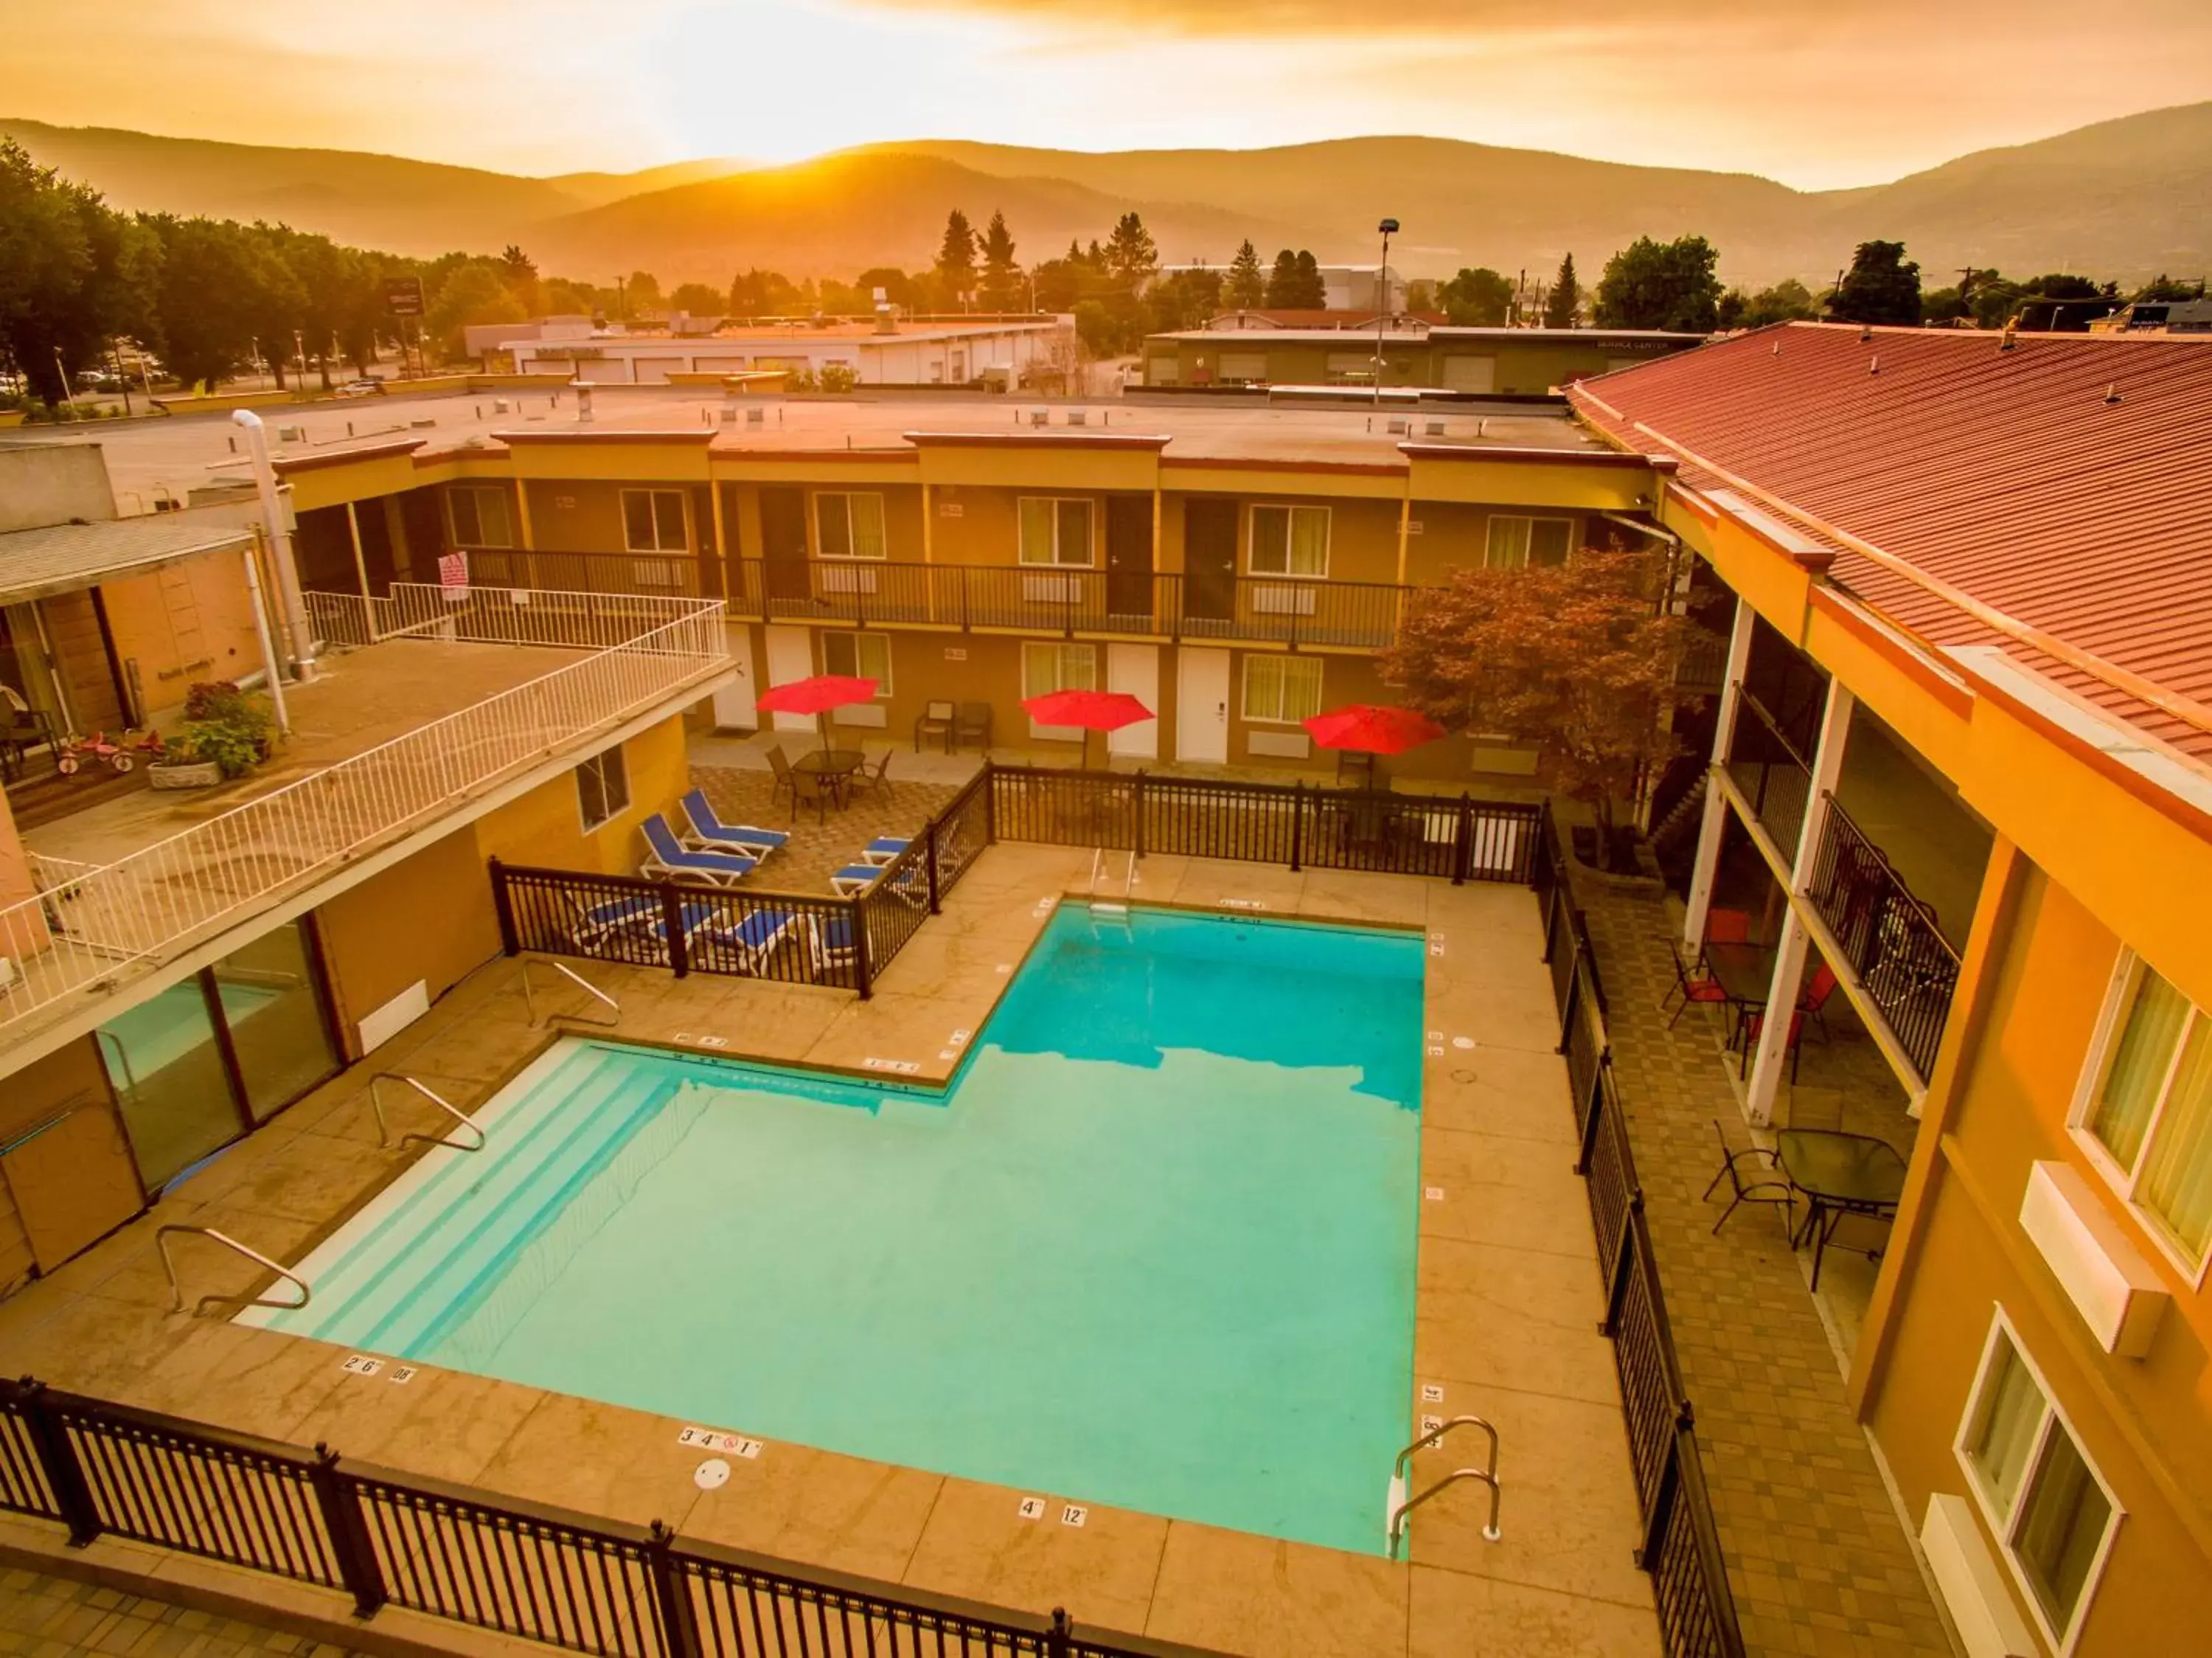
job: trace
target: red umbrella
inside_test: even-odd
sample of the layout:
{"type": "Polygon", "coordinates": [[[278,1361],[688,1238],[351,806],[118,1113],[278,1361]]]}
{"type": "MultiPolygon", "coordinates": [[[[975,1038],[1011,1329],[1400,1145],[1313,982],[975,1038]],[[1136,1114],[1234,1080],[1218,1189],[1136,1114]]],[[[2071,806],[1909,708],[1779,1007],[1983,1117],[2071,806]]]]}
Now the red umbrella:
{"type": "MultiPolygon", "coordinates": [[[[1039,725],[1070,726],[1109,732],[1156,716],[1136,696],[1124,692],[1069,689],[1025,699],[1022,706],[1039,725]]],[[[1083,759],[1087,766],[1087,735],[1083,759]]]]}
{"type": "Polygon", "coordinates": [[[1318,745],[1327,748],[1362,752],[1372,754],[1395,754],[1447,735],[1443,728],[1419,712],[1401,707],[1353,704],[1309,717],[1302,722],[1318,745]]]}
{"type": "Polygon", "coordinates": [[[879,683],[876,679],[823,674],[773,686],[757,699],[757,707],[763,711],[781,711],[818,716],[825,754],[829,748],[826,713],[836,708],[873,700],[879,683]]]}

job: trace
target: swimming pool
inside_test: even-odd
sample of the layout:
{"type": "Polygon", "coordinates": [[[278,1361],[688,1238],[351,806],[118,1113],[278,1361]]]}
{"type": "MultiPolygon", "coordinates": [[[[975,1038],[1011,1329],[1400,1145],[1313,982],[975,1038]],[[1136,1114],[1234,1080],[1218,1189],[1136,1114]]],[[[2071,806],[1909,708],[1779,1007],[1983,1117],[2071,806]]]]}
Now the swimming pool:
{"type": "Polygon", "coordinates": [[[1418,935],[1141,910],[1109,919],[1061,906],[944,1092],[576,1039],[556,1045],[480,1112],[490,1149],[478,1156],[434,1151],[303,1264],[315,1300],[301,1314],[252,1314],[270,1327],[884,1461],[1363,1552],[1381,1552],[1389,1462],[1408,1435],[1413,1317],[1423,945],[1418,935]]]}

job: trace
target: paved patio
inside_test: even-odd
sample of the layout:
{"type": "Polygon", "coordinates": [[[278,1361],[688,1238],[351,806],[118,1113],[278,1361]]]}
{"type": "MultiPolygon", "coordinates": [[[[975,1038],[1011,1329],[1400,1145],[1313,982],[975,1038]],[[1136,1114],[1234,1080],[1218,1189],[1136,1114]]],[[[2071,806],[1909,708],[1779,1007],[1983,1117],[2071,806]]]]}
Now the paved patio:
{"type": "MultiPolygon", "coordinates": [[[[1838,1356],[1808,1285],[1809,1254],[1793,1253],[1776,1212],[1746,1207],[1711,1236],[1723,1200],[1700,1198],[1720,1163],[1714,1121],[1737,1149],[1753,1143],[1714,1033],[1695,1012],[1669,1032],[1656,1009],[1674,975],[1666,941],[1680,924],[1669,905],[1617,893],[1580,890],[1609,1003],[1613,1059],[1661,1274],[1748,1655],[1948,1658],[1953,1650],[1865,1435],[1848,1409],[1838,1356]]],[[[1822,1275],[1825,1295],[1832,1276],[1864,1259],[1832,1251],[1822,1275]]]]}
{"type": "MultiPolygon", "coordinates": [[[[750,824],[788,832],[791,839],[747,880],[778,892],[827,893],[831,874],[855,862],[871,840],[880,836],[917,837],[958,791],[952,784],[904,779],[896,754],[891,771],[883,784],[854,791],[848,808],[794,810],[789,794],[775,798],[774,773],[769,770],[693,764],[690,776],[724,822],[750,824]]],[[[872,769],[881,751],[869,751],[872,769]]]]}
{"type": "MultiPolygon", "coordinates": [[[[1012,1490],[791,1444],[771,1444],[717,1493],[696,1489],[677,1420],[428,1366],[404,1389],[343,1370],[343,1350],[275,1332],[170,1313],[152,1232],[162,1222],[215,1225],[289,1262],[337,1228],[421,1151],[380,1146],[357,1067],[170,1191],[155,1210],[0,1307],[0,1365],[82,1391],[500,1491],[869,1576],[1038,1612],[1064,1603],[1080,1622],[1245,1655],[1654,1658],[1659,1647],[1649,1580],[1631,1564],[1638,1518],[1611,1350],[1596,1328],[1602,1296],[1551,1015],[1536,904],[1528,889],[1155,856],[1140,866],[1139,899],[1422,929],[1429,944],[1413,1380],[1405,1437],[1421,1413],[1480,1411],[1503,1434],[1504,1541],[1480,1537],[1487,1507],[1463,1485],[1424,1509],[1407,1563],[1346,1553],[1094,1504],[1082,1530],[1025,1523],[1012,1490]]],[[[818,988],[597,966],[584,969],[622,1001],[621,1039],[857,1070],[868,1058],[912,1059],[921,1081],[946,1076],[966,1031],[979,1029],[1060,896],[1088,879],[1088,850],[1001,844],[985,853],[863,1002],[818,988]]],[[[378,1054],[375,1066],[422,1076],[468,1108],[483,1100],[551,1039],[526,1020],[519,961],[498,960],[477,972],[378,1054]]],[[[149,1585],[222,1583],[287,1606],[338,1598],[105,1539],[83,1554],[149,1585]]],[[[191,1295],[245,1289],[252,1268],[209,1247],[185,1261],[191,1295]]],[[[53,1528],[4,1521],[0,1545],[61,1547],[53,1528]]],[[[437,1131],[434,1112],[418,1102],[395,1112],[393,1132],[437,1131]]],[[[1457,1447],[1416,1460],[1416,1489],[1455,1464],[1457,1447]]]]}
{"type": "Polygon", "coordinates": [[[76,1580],[20,1569],[0,1570],[0,1651],[15,1658],[347,1658],[347,1649],[255,1620],[245,1620],[76,1580]]]}

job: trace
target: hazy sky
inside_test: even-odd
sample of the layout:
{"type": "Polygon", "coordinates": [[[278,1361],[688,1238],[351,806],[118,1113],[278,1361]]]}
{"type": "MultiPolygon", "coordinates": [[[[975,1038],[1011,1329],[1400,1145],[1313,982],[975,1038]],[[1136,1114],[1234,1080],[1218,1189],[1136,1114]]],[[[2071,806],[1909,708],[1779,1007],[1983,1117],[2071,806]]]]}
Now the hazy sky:
{"type": "Polygon", "coordinates": [[[1621,160],[1759,172],[1806,188],[1880,181],[1979,147],[2014,143],[2133,111],[2212,98],[2212,4],[2104,9],[2072,0],[0,0],[7,69],[0,114],[237,141],[366,149],[517,171],[621,168],[711,154],[786,161],[871,140],[947,136],[1079,149],[1273,143],[1363,133],[1429,133],[1621,160]]]}

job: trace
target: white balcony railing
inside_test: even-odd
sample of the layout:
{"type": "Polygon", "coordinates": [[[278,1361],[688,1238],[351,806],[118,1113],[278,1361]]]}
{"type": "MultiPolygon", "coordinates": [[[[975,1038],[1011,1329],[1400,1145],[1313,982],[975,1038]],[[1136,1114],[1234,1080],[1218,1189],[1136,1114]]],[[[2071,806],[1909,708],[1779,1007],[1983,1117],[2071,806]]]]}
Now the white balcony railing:
{"type": "MultiPolygon", "coordinates": [[[[380,635],[583,648],[594,654],[312,774],[114,862],[96,868],[41,859],[39,895],[0,910],[0,1028],[74,993],[173,955],[241,912],[298,887],[589,732],[638,712],[726,658],[720,601],[633,596],[404,587],[375,603],[380,635]]],[[[344,607],[317,606],[319,625],[344,607]]],[[[352,619],[362,619],[362,600],[352,599],[352,619]]]]}

